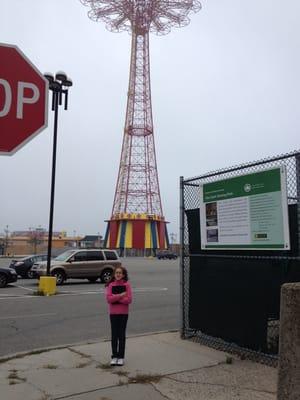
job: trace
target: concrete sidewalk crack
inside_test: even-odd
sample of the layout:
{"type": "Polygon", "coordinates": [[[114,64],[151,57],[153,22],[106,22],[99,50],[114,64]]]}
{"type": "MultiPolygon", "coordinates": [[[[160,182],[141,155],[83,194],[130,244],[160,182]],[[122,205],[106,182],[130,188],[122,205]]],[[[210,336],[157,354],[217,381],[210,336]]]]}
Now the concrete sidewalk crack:
{"type": "Polygon", "coordinates": [[[82,395],[99,391],[99,392],[104,390],[111,389],[121,386],[118,384],[114,384],[116,385],[105,386],[107,387],[101,387],[90,390],[79,392],[74,393],[61,396],[57,397],[52,397],[52,399],[50,400],[61,400],[82,395]]]}
{"type": "Polygon", "coordinates": [[[51,395],[47,393],[47,392],[36,385],[33,382],[27,381],[27,384],[31,386],[35,389],[39,391],[40,393],[41,391],[41,396],[44,396],[40,399],[43,400],[52,400],[52,399],[51,395]]]}
{"type": "MultiPolygon", "coordinates": [[[[112,389],[120,386],[120,384],[116,384],[116,385],[107,386],[107,387],[96,388],[91,390],[80,392],[70,394],[57,397],[51,397],[51,400],[62,400],[86,394],[97,392],[99,391],[100,392],[108,389],[112,389]]],[[[157,392],[163,397],[168,400],[170,400],[170,398],[163,394],[154,384],[150,382],[149,384],[153,387],[153,389],[157,392]]],[[[130,384],[125,383],[125,385],[130,386],[130,384]]]]}
{"type": "Polygon", "coordinates": [[[161,392],[161,390],[160,390],[151,382],[150,384],[154,389],[156,391],[163,397],[167,399],[167,400],[171,400],[170,398],[161,392]]]}
{"type": "Polygon", "coordinates": [[[207,369],[217,367],[222,365],[226,365],[226,363],[225,361],[221,361],[214,364],[201,367],[197,367],[195,368],[182,370],[170,373],[161,376],[164,377],[171,376],[177,374],[175,375],[180,374],[190,372],[207,369]]]}
{"type": "Polygon", "coordinates": [[[75,348],[68,347],[67,348],[69,351],[81,356],[83,358],[93,359],[92,358],[92,356],[90,355],[86,355],[86,354],[74,349],[75,348]]]}

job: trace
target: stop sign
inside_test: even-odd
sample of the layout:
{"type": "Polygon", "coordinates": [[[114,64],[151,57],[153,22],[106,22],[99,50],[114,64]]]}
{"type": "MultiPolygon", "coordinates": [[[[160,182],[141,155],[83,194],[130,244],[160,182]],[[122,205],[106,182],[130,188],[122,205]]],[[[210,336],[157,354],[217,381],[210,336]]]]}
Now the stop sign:
{"type": "Polygon", "coordinates": [[[48,82],[38,70],[22,52],[17,46],[5,44],[0,44],[0,154],[11,155],[24,145],[47,126],[47,104],[48,82]]]}

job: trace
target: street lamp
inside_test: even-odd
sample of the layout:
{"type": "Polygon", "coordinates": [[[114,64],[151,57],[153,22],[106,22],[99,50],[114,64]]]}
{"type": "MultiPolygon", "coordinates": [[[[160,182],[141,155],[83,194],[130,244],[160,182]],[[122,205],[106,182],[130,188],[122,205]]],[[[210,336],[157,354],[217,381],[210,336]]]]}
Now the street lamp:
{"type": "Polygon", "coordinates": [[[63,95],[64,97],[64,110],[67,110],[68,106],[68,88],[72,86],[72,80],[68,78],[64,72],[60,71],[56,73],[55,77],[50,73],[45,73],[44,76],[48,80],[49,84],[49,88],[52,92],[52,111],[54,111],[54,132],[53,145],[52,168],[51,190],[49,224],[48,239],[47,268],[47,276],[50,276],[50,271],[51,253],[52,245],[53,223],[54,197],[55,189],[55,182],[56,160],[57,138],[58,116],[58,110],[60,105],[62,105],[63,95]]]}

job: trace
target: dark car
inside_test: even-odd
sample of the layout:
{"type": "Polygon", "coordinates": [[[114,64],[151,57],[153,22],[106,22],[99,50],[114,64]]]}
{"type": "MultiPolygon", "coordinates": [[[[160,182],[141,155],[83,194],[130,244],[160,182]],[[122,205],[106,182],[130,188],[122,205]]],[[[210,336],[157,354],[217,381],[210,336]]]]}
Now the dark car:
{"type": "Polygon", "coordinates": [[[6,287],[5,286],[9,283],[16,282],[17,280],[17,274],[14,269],[10,268],[2,268],[1,266],[0,271],[0,288],[6,287]]]}
{"type": "Polygon", "coordinates": [[[157,258],[160,259],[177,259],[177,254],[167,250],[163,251],[161,251],[157,253],[157,258]]]}
{"type": "Polygon", "coordinates": [[[31,271],[31,267],[32,267],[34,263],[38,263],[47,260],[47,255],[45,254],[41,254],[37,255],[33,255],[29,256],[19,259],[15,259],[11,261],[10,268],[11,268],[15,269],[16,273],[22,277],[23,278],[34,278],[35,274],[31,271]]]}

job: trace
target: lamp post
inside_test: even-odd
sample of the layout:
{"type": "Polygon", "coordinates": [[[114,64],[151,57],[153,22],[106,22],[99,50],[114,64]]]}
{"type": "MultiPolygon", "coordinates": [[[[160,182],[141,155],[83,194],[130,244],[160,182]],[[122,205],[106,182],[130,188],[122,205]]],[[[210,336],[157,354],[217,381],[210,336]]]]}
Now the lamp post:
{"type": "Polygon", "coordinates": [[[68,88],[72,86],[72,82],[67,76],[64,72],[57,72],[55,77],[50,73],[45,73],[44,76],[48,80],[49,84],[49,88],[52,92],[52,111],[54,111],[54,131],[53,144],[52,167],[51,189],[49,223],[48,238],[47,268],[47,276],[50,276],[50,271],[51,253],[52,245],[53,223],[54,200],[55,188],[56,157],[57,141],[58,115],[59,106],[61,106],[63,102],[63,95],[64,97],[64,110],[67,110],[68,106],[68,88]]]}

